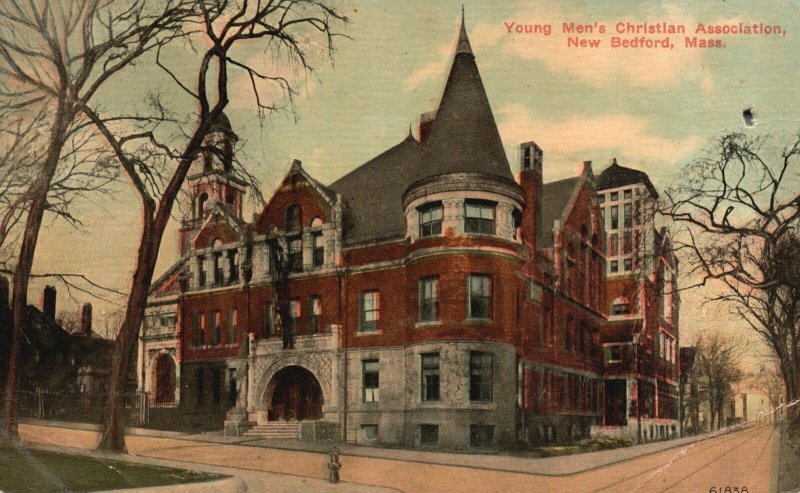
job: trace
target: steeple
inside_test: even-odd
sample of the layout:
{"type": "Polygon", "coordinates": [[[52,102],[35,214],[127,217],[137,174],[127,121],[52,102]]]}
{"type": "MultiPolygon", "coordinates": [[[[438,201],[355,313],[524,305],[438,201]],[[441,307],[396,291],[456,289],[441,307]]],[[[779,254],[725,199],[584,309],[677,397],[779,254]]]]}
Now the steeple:
{"type": "Polygon", "coordinates": [[[513,177],[468,38],[462,12],[461,25],[454,58],[441,100],[429,136],[425,141],[426,145],[418,178],[453,173],[483,173],[509,179],[513,181],[513,177]]]}
{"type": "Polygon", "coordinates": [[[458,41],[456,47],[456,55],[463,53],[473,55],[471,47],[466,30],[465,23],[465,19],[464,8],[462,4],[462,15],[460,25],[460,31],[458,41]]]}

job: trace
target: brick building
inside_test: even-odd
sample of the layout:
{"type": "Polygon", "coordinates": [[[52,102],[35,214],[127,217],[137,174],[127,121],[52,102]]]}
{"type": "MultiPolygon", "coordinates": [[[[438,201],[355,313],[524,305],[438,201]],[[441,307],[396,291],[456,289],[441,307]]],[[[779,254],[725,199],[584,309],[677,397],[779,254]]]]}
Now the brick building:
{"type": "Polygon", "coordinates": [[[598,176],[597,185],[606,236],[608,320],[602,330],[605,371],[605,407],[604,432],[633,436],[646,441],[675,436],[679,431],[679,372],[680,368],[678,318],[680,302],[676,282],[678,264],[672,250],[666,228],[657,227],[654,212],[658,194],[646,173],[619,165],[615,160],[598,176]]]}
{"type": "Polygon", "coordinates": [[[418,140],[412,135],[329,185],[320,184],[296,160],[268,203],[251,223],[242,218],[242,197],[247,188],[231,172],[234,131],[224,117],[206,139],[211,150],[197,162],[197,172],[188,178],[194,209],[180,229],[180,259],[153,286],[141,339],[138,366],[140,389],[150,392],[154,407],[169,408],[186,423],[234,428],[260,425],[254,430],[313,438],[333,434],[349,441],[457,448],[483,448],[525,441],[536,443],[563,442],[583,437],[604,423],[603,338],[607,311],[605,238],[591,162],[585,162],[580,176],[547,184],[542,181],[543,151],[533,142],[520,144],[516,178],[508,162],[463,23],[452,66],[437,110],[421,116],[418,140]]]}

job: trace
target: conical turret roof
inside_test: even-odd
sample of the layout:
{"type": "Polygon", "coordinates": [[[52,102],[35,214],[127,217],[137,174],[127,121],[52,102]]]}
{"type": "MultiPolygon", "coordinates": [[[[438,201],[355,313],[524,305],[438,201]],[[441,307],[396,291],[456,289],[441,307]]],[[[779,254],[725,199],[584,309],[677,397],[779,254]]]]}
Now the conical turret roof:
{"type": "Polygon", "coordinates": [[[460,32],[452,65],[420,166],[420,178],[451,173],[483,173],[513,180],[512,174],[486,93],[475,61],[462,16],[460,32]]]}

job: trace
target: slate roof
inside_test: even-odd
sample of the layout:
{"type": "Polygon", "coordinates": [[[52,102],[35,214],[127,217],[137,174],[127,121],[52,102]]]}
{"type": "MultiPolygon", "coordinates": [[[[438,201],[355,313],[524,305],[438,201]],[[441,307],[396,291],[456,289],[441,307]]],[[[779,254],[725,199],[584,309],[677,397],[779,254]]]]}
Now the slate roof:
{"type": "Polygon", "coordinates": [[[367,241],[373,241],[403,237],[405,233],[405,219],[402,204],[402,194],[415,179],[422,152],[421,146],[410,133],[406,139],[352,171],[329,186],[334,191],[341,194],[344,202],[343,221],[344,242],[349,245],[367,241]]]}
{"type": "Polygon", "coordinates": [[[537,228],[537,235],[536,244],[537,248],[549,248],[553,246],[553,239],[552,230],[554,221],[560,218],[572,195],[574,189],[580,180],[580,176],[566,179],[544,184],[540,202],[541,207],[539,224],[537,228]]]}
{"type": "Polygon", "coordinates": [[[484,173],[514,180],[482,81],[475,60],[462,18],[461,29],[454,58],[446,85],[426,145],[417,179],[449,173],[484,173]]]}
{"type": "Polygon", "coordinates": [[[622,187],[628,185],[643,183],[654,198],[658,198],[658,194],[649,177],[645,172],[621,166],[617,162],[615,157],[611,166],[605,169],[598,177],[596,181],[598,191],[603,190],[622,187]]]}

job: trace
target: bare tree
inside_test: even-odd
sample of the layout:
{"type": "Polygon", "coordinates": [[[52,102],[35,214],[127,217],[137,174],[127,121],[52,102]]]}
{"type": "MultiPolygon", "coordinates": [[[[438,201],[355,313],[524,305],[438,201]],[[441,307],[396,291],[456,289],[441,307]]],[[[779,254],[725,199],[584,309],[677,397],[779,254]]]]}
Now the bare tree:
{"type": "Polygon", "coordinates": [[[18,366],[18,349],[23,328],[28,286],[43,216],[49,206],[48,195],[64,157],[64,149],[74,130],[82,124],[82,109],[91,102],[102,86],[145,53],[180,35],[184,16],[191,11],[181,0],[148,3],[144,0],[77,0],[66,2],[9,0],[0,3],[0,75],[3,81],[2,102],[8,110],[47,114],[46,137],[41,156],[31,174],[25,198],[25,219],[13,278],[13,334],[5,396],[4,429],[8,436],[16,437],[15,406],[18,366]]]}
{"type": "Polygon", "coordinates": [[[77,333],[80,328],[80,318],[77,312],[73,310],[71,311],[67,311],[61,310],[56,317],[56,322],[60,325],[62,329],[71,334],[73,333],[77,333]]]}
{"type": "Polygon", "coordinates": [[[733,384],[738,382],[744,377],[740,366],[742,350],[729,339],[717,332],[701,337],[695,345],[697,351],[695,364],[696,370],[696,375],[699,379],[699,390],[701,397],[708,402],[711,429],[721,429],[724,425],[725,404],[733,393],[733,384]]]}
{"type": "MultiPolygon", "coordinates": [[[[326,59],[333,55],[336,25],[346,22],[347,18],[325,0],[214,1],[199,0],[194,3],[198,16],[185,31],[188,42],[205,47],[199,54],[193,82],[184,82],[159,55],[157,62],[188,99],[190,107],[198,108],[191,125],[181,128],[182,138],[173,151],[151,132],[144,132],[135,139],[121,138],[113,126],[106,123],[100,113],[87,106],[82,107],[115,152],[124,172],[133,184],[142,204],[142,227],[132,283],[124,319],[116,340],[114,365],[110,382],[109,397],[102,421],[103,427],[100,448],[120,451],[125,449],[122,403],[129,363],[143,319],[148,293],[165,228],[192,164],[205,152],[209,152],[207,137],[218,131],[224,117],[223,112],[229,102],[229,72],[240,71],[249,79],[259,113],[292,109],[292,96],[296,92],[286,77],[261,70],[237,53],[238,48],[245,57],[254,45],[304,73],[313,72],[313,52],[321,45],[326,59]],[[280,101],[266,97],[263,84],[276,83],[285,98],[280,101]],[[162,151],[161,165],[154,165],[155,151],[162,151]],[[322,39],[318,45],[313,44],[315,34],[322,39]]],[[[188,61],[185,55],[181,62],[185,68],[188,61]]]]}
{"type": "Polygon", "coordinates": [[[686,271],[694,286],[707,286],[714,291],[708,298],[728,305],[767,345],[776,358],[785,386],[785,398],[789,403],[800,397],[800,244],[797,228],[800,217],[800,198],[798,176],[800,169],[800,135],[795,135],[779,145],[772,136],[730,133],[717,137],[704,156],[686,165],[680,174],[681,178],[667,193],[667,202],[662,212],[682,226],[681,239],[677,244],[685,259],[686,271]]]}

